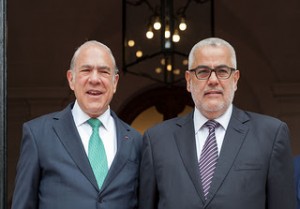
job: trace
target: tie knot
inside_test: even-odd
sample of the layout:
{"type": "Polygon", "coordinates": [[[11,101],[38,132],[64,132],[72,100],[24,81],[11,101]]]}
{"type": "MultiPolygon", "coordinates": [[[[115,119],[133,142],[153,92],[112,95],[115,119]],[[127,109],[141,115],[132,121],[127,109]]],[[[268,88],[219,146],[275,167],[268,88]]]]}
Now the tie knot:
{"type": "Polygon", "coordinates": [[[210,129],[209,130],[215,129],[218,125],[219,123],[214,120],[210,120],[206,122],[205,125],[206,126],[210,129]]]}
{"type": "Polygon", "coordinates": [[[96,118],[91,118],[87,121],[90,126],[94,129],[95,128],[99,128],[101,125],[102,124],[100,120],[96,118]]]}

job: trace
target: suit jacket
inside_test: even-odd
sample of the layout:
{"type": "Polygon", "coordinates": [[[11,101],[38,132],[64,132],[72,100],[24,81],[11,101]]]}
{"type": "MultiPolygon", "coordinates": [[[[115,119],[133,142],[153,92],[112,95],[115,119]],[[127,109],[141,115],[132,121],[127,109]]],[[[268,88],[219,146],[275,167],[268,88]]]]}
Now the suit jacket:
{"type": "Polygon", "coordinates": [[[297,209],[300,209],[300,156],[296,156],[294,159],[295,174],[296,186],[297,204],[297,209]]]}
{"type": "Polygon", "coordinates": [[[195,133],[192,113],[185,117],[172,119],[156,126],[145,132],[140,177],[139,209],[295,209],[295,196],[293,174],[293,164],[289,141],[289,132],[286,124],[274,118],[253,113],[245,112],[234,107],[232,115],[226,132],[208,197],[205,202],[200,180],[200,173],[198,167],[198,159],[196,151],[195,133]]]}
{"type": "Polygon", "coordinates": [[[46,115],[28,122],[23,125],[23,136],[20,156],[17,168],[16,182],[12,206],[13,209],[118,209],[132,209],[137,208],[137,190],[139,177],[140,151],[142,144],[142,138],[140,134],[122,121],[112,112],[111,113],[115,121],[117,133],[117,151],[113,162],[101,189],[99,189],[94,175],[73,119],[71,111],[72,105],[70,105],[62,111],[46,115]]]}

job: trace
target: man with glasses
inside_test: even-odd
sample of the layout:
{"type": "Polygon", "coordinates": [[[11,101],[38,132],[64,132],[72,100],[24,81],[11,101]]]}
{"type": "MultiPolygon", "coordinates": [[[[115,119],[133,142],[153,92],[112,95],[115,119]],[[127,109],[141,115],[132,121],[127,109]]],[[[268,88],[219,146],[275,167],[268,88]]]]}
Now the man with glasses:
{"type": "Polygon", "coordinates": [[[296,205],[293,175],[293,164],[290,146],[289,130],[285,123],[277,119],[263,115],[244,111],[239,109],[232,104],[240,75],[240,71],[237,68],[235,51],[229,43],[219,38],[208,38],[197,43],[192,49],[189,55],[189,68],[186,72],[185,76],[187,84],[187,90],[191,93],[195,106],[194,111],[186,116],[168,120],[146,131],[144,137],[140,176],[139,209],[274,209],[295,209],[296,205]]]}

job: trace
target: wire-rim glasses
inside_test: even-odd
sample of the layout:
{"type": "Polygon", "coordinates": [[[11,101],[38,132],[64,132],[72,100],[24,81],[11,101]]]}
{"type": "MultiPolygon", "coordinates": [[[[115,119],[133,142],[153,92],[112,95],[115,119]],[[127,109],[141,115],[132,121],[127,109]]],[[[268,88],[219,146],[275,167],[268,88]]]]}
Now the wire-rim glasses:
{"type": "Polygon", "coordinates": [[[207,66],[201,65],[187,71],[194,72],[197,79],[200,80],[208,80],[214,71],[218,79],[222,80],[226,80],[227,79],[231,76],[232,72],[236,70],[235,68],[232,68],[225,65],[221,65],[214,68],[211,68],[207,66]]]}

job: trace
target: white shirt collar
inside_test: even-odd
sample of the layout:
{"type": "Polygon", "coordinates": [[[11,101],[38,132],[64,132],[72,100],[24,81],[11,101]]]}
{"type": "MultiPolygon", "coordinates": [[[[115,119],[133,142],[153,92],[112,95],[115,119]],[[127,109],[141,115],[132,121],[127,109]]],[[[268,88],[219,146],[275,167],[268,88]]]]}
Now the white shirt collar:
{"type": "MultiPolygon", "coordinates": [[[[78,100],[76,100],[72,110],[73,117],[76,125],[77,127],[82,125],[82,124],[86,123],[86,121],[90,119],[90,115],[89,117],[80,107],[77,101],[78,100]]],[[[101,122],[104,128],[106,129],[110,126],[108,126],[110,117],[111,117],[110,112],[110,107],[108,107],[108,109],[101,115],[98,118],[101,122]]]]}
{"type": "MultiPolygon", "coordinates": [[[[208,119],[202,115],[200,111],[195,107],[194,114],[194,122],[195,134],[198,132],[209,119],[208,119]]],[[[218,118],[215,119],[223,128],[226,131],[227,128],[232,114],[233,105],[231,103],[229,107],[225,112],[225,113],[218,118]]]]}

